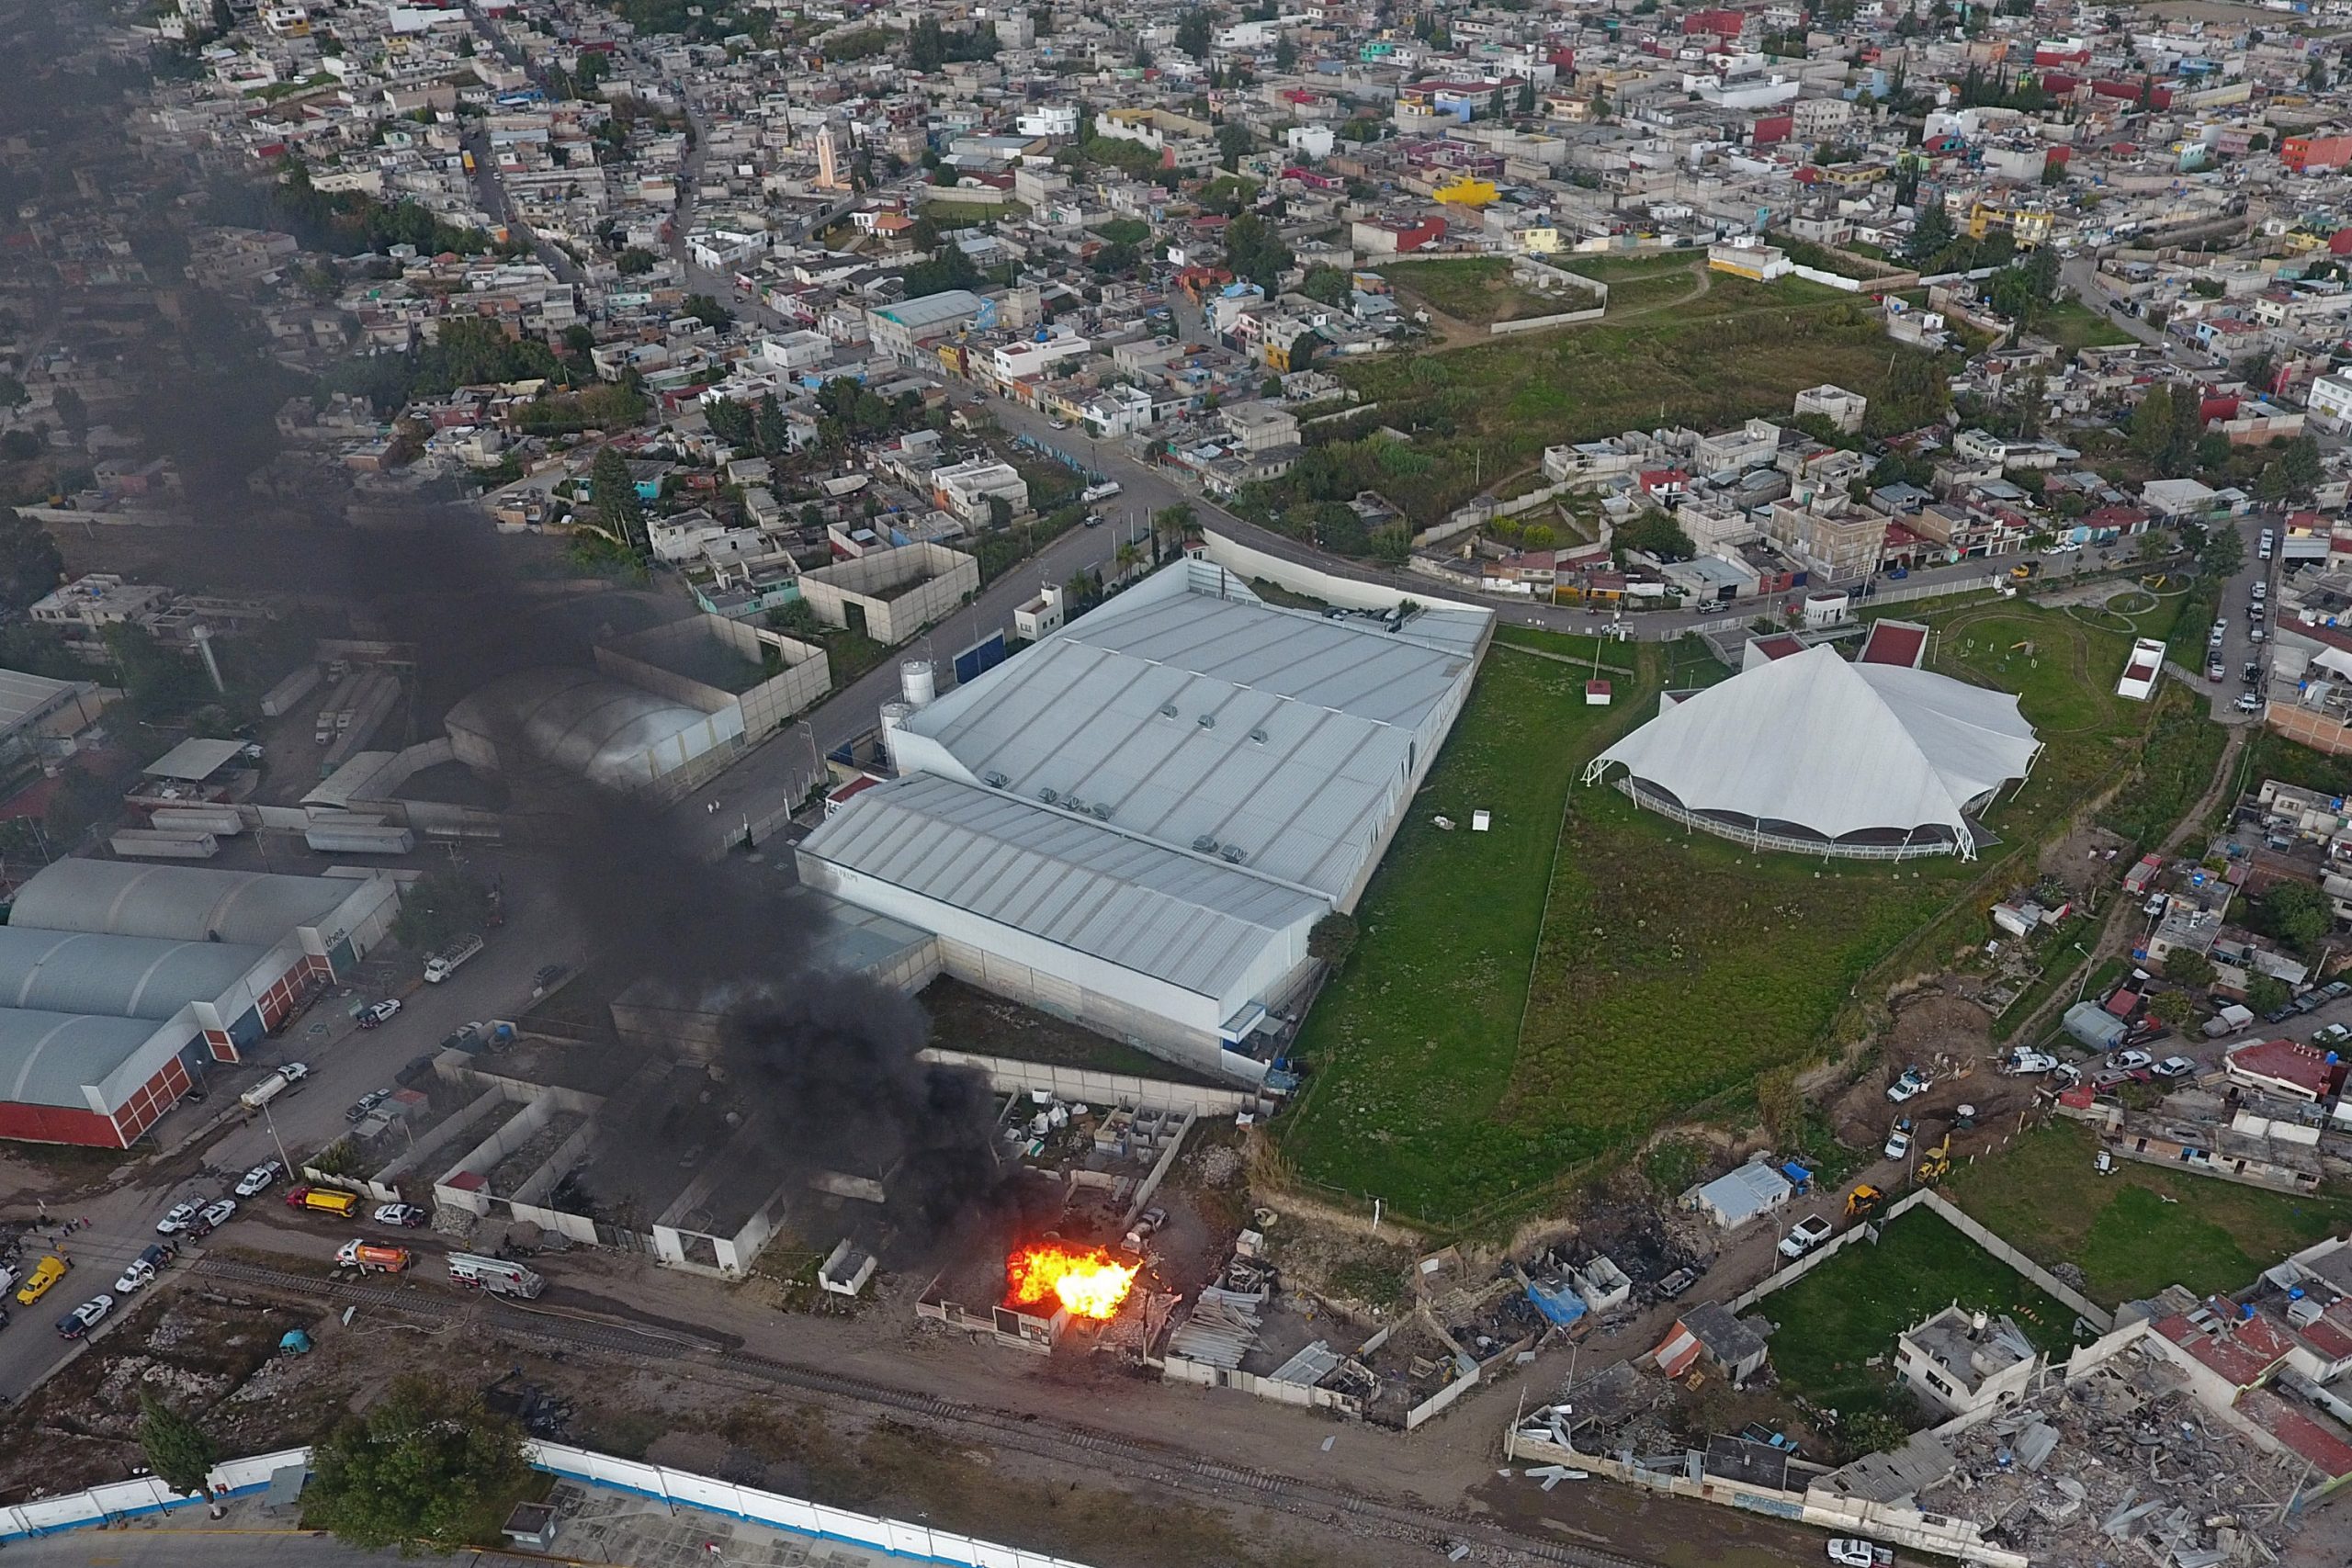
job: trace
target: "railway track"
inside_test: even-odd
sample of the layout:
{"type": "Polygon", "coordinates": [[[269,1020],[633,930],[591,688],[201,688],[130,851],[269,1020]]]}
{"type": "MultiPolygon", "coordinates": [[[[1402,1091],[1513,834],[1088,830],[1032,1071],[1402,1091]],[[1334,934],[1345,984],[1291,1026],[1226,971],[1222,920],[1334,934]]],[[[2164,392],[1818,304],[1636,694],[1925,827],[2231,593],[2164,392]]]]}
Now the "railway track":
{"type": "Polygon", "coordinates": [[[584,1349],[708,1367],[872,1412],[916,1417],[978,1442],[1090,1470],[1112,1469],[1130,1479],[1229,1503],[1238,1501],[1395,1540],[1471,1544],[1485,1562],[1559,1564],[1563,1568],[1652,1568],[1647,1562],[1606,1551],[1525,1537],[1489,1523],[1363,1495],[1345,1488],[1227,1462],[1178,1446],[1117,1436],[1077,1425],[951,1401],[843,1374],[803,1366],[678,1334],[650,1332],[492,1299],[451,1299],[422,1292],[322,1278],[233,1260],[205,1258],[191,1272],[206,1280],[345,1304],[374,1306],[433,1322],[450,1323],[479,1313],[499,1333],[566,1349],[584,1349]]]}

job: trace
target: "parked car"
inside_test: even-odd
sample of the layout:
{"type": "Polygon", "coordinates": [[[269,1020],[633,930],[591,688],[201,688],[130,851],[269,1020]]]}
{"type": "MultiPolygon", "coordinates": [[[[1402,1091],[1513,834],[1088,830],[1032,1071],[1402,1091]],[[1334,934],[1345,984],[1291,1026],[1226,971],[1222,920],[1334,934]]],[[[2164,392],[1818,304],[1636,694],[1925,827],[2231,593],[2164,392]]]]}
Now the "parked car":
{"type": "Polygon", "coordinates": [[[2146,1051],[2136,1049],[2121,1049],[2111,1054],[2108,1062],[2109,1066],[2119,1071],[2132,1071],[2150,1066],[2154,1061],[2153,1055],[2146,1051]]]}
{"type": "Polygon", "coordinates": [[[2062,1065],[2056,1057],[2048,1054],[2020,1047],[2014,1050],[2001,1064],[2003,1071],[2013,1076],[2032,1076],[2052,1072],[2062,1065]]]}
{"type": "Polygon", "coordinates": [[[2262,698],[2251,692],[2242,693],[2235,700],[2234,705],[2236,711],[2248,714],[2260,713],[2265,705],[2262,698]]]}
{"type": "Polygon", "coordinates": [[[233,1189],[234,1195],[241,1198],[251,1198],[265,1190],[283,1175],[283,1168],[276,1159],[269,1159],[247,1170],[233,1189]]]}
{"type": "Polygon", "coordinates": [[[423,1225],[428,1218],[427,1212],[420,1206],[402,1203],[379,1205],[373,1212],[373,1218],[377,1224],[403,1227],[414,1227],[423,1225]]]}
{"type": "Polygon", "coordinates": [[[2218,659],[2210,661],[2207,670],[2207,678],[2210,682],[2217,683],[2223,680],[2225,672],[2222,665],[2218,659]]]}
{"type": "Polygon", "coordinates": [[[356,1122],[363,1119],[390,1096],[390,1090],[376,1090],[365,1094],[345,1111],[346,1121],[356,1122]]]}
{"type": "Polygon", "coordinates": [[[552,987],[569,973],[568,966],[561,964],[550,964],[538,968],[534,976],[535,988],[544,990],[552,987]]]}
{"type": "Polygon", "coordinates": [[[1829,1561],[1842,1568],[1892,1568],[1894,1559],[1891,1550],[1864,1540],[1853,1538],[1834,1538],[1827,1544],[1829,1561]]]}
{"type": "Polygon", "coordinates": [[[216,1229],[233,1216],[239,1204],[234,1197],[223,1197],[206,1206],[199,1216],[199,1221],[207,1232],[216,1229]]]}
{"type": "Polygon", "coordinates": [[[402,1003],[397,998],[385,998],[364,1010],[358,1017],[359,1027],[365,1030],[373,1030],[400,1013],[402,1003]]]}
{"type": "Polygon", "coordinates": [[[192,1200],[175,1205],[154,1226],[156,1234],[168,1235],[182,1233],[197,1219],[203,1207],[202,1201],[192,1200]]]}
{"type": "Polygon", "coordinates": [[[1779,1243],[1778,1250],[1782,1256],[1792,1259],[1802,1258],[1829,1237],[1833,1227],[1827,1219],[1819,1215],[1813,1215],[1800,1221],[1779,1243]]]}
{"type": "Polygon", "coordinates": [[[1888,1100],[1895,1103],[1902,1103],[1925,1092],[1930,1086],[1928,1077],[1919,1067],[1913,1066],[1905,1068],[1903,1074],[1886,1091],[1888,1100]]]}
{"type": "Polygon", "coordinates": [[[80,1339],[109,1314],[116,1303],[111,1295],[100,1294],[85,1303],[58,1322],[57,1332],[67,1340],[80,1339]]]}
{"type": "Polygon", "coordinates": [[[2178,1078],[2187,1077],[2195,1071],[2196,1065],[2191,1059],[2174,1055],[2155,1064],[2153,1070],[2157,1076],[2166,1078],[2178,1078]]]}
{"type": "Polygon", "coordinates": [[[153,1267],[142,1261],[133,1260],[115,1282],[114,1290],[125,1295],[132,1294],[153,1281],[158,1272],[153,1267]]]}
{"type": "Polygon", "coordinates": [[[1890,1133],[1882,1151],[1885,1158],[1892,1160],[1900,1160],[1907,1157],[1911,1145],[1911,1134],[1907,1131],[1899,1128],[1890,1133]]]}

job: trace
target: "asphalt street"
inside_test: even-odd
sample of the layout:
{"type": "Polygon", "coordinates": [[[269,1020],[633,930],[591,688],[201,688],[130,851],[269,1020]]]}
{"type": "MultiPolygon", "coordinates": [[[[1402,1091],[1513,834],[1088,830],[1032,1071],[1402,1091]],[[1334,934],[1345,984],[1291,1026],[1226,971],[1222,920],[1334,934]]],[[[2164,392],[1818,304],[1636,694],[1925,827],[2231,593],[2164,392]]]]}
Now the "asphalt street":
{"type": "MultiPolygon", "coordinates": [[[[485,950],[443,985],[424,986],[416,961],[367,966],[385,983],[356,995],[403,997],[402,1012],[379,1029],[361,1032],[348,1016],[355,994],[329,992],[283,1034],[255,1048],[253,1063],[208,1072],[201,1103],[182,1102],[152,1134],[165,1154],[96,1200],[50,1210],[51,1220],[85,1219],[91,1223],[61,1241],[28,1238],[20,1267],[28,1267],[42,1246],[58,1247],[73,1268],[43,1298],[30,1305],[17,1303],[13,1289],[0,1300],[13,1318],[0,1337],[0,1394],[14,1401],[80,1350],[56,1335],[53,1325],[71,1309],[102,1292],[117,1296],[116,1314],[96,1331],[102,1339],[128,1304],[113,1284],[124,1267],[158,1236],[153,1224],[176,1201],[227,1196],[243,1171],[283,1152],[296,1163],[346,1133],[345,1110],[366,1092],[390,1088],[399,1070],[466,1022],[513,1016],[527,1006],[535,972],[546,963],[581,964],[585,938],[553,891],[554,880],[545,863],[514,851],[475,852],[469,868],[500,882],[507,919],[489,934],[485,950]],[[286,1060],[300,1060],[312,1069],[310,1077],[256,1115],[243,1111],[236,1095],[286,1060]]],[[[356,1231],[377,1228],[321,1219],[317,1248],[322,1257],[356,1231]]],[[[277,1204],[289,1183],[282,1181],[243,1206],[277,1204]]]]}

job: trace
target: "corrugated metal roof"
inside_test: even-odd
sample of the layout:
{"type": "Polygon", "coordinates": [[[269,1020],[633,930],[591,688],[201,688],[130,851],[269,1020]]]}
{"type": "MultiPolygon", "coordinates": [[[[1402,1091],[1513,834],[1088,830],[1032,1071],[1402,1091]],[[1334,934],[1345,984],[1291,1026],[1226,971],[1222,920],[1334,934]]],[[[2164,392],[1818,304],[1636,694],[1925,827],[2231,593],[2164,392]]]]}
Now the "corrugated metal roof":
{"type": "Polygon", "coordinates": [[[802,843],[801,852],[1206,997],[1224,998],[1275,934],[1323,913],[1325,901],[1244,872],[1151,843],[1095,822],[944,778],[915,774],[863,793],[802,843]]]}
{"type": "Polygon", "coordinates": [[[450,730],[478,733],[495,746],[502,737],[518,733],[537,754],[600,784],[629,785],[646,782],[645,753],[706,719],[704,712],[590,671],[549,668],[521,671],[505,675],[452,705],[444,722],[450,730]]]}
{"type": "Polygon", "coordinates": [[[191,737],[183,741],[142,770],[144,775],[190,781],[205,779],[237,755],[243,744],[238,741],[191,737]]]}
{"type": "Polygon", "coordinates": [[[0,1101],[52,1105],[87,1111],[92,1107],[83,1087],[97,1086],[155,1037],[160,1027],[156,1021],[0,1008],[0,1101]]]}
{"type": "Polygon", "coordinates": [[[1418,727],[1473,671],[1469,657],[1381,629],[1378,621],[1273,608],[1239,591],[1230,598],[1191,590],[1182,567],[1125,593],[909,718],[907,729],[935,739],[977,780],[1031,799],[1045,790],[1108,810],[1111,824],[1186,850],[1204,839],[1240,850],[1250,868],[1337,896],[1355,879],[1419,758],[1414,749],[1418,727]]]}
{"type": "Polygon", "coordinates": [[[259,965],[267,950],[256,945],[89,934],[13,926],[0,927],[0,1007],[149,1020],[169,1019],[190,1000],[214,1001],[259,965]]]}
{"type": "Polygon", "coordinates": [[[62,681],[18,671],[0,669],[0,733],[7,732],[45,709],[82,682],[62,681]]]}
{"type": "Polygon", "coordinates": [[[33,876],[19,891],[9,918],[11,926],[53,931],[273,946],[294,928],[324,919],[350,897],[357,885],[337,879],[71,858],[56,862],[33,876]]]}

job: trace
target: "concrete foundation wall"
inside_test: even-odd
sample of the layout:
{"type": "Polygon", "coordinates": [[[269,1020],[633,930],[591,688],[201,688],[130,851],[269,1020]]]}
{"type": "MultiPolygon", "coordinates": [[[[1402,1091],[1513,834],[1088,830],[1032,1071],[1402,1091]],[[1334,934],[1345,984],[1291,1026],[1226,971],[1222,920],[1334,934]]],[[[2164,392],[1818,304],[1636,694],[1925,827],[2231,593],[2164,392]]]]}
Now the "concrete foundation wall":
{"type": "Polygon", "coordinates": [[[980,589],[979,571],[976,558],[927,541],[874,552],[805,573],[800,580],[802,595],[826,625],[849,626],[848,606],[854,603],[863,613],[867,635],[888,645],[903,641],[946,616],[980,589]]]}
{"type": "Polygon", "coordinates": [[[921,1053],[922,1059],[944,1065],[973,1067],[987,1073],[992,1089],[1001,1093],[1044,1089],[1065,1100],[1180,1111],[1194,1115],[1227,1115],[1256,1110],[1260,1095],[1246,1089],[1208,1088],[1097,1070],[1027,1062],[943,1047],[930,1047],[921,1053]]]}

